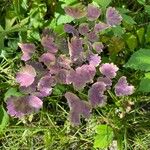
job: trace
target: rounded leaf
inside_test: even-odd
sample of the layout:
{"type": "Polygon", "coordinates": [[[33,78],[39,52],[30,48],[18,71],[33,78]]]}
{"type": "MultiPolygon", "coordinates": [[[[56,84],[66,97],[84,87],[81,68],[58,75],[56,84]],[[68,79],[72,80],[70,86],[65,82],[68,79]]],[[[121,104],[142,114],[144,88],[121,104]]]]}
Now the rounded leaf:
{"type": "Polygon", "coordinates": [[[23,86],[27,87],[31,85],[34,81],[36,74],[36,72],[34,68],[30,65],[27,65],[23,67],[17,74],[16,78],[17,82],[21,85],[19,86],[23,86]]]}
{"type": "Polygon", "coordinates": [[[107,24],[112,26],[119,25],[121,24],[122,18],[118,11],[113,7],[108,7],[106,13],[106,18],[107,24]]]}
{"type": "Polygon", "coordinates": [[[92,4],[88,4],[87,11],[87,16],[88,20],[93,21],[99,18],[100,14],[101,14],[101,10],[96,6],[92,4]]]}

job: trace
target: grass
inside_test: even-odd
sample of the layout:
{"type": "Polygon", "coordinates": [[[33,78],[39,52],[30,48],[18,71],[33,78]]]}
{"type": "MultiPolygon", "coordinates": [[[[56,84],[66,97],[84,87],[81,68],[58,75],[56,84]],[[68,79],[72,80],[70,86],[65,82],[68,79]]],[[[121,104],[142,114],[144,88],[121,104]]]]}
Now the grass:
{"type": "MultiPolygon", "coordinates": [[[[103,123],[108,123],[113,127],[118,138],[122,139],[120,145],[125,150],[131,149],[140,150],[145,150],[149,149],[150,143],[149,141],[150,137],[150,128],[149,126],[150,122],[149,118],[150,114],[144,107],[146,101],[143,102],[144,105],[139,105],[136,101],[138,101],[135,98],[135,104],[130,112],[126,113],[122,119],[120,116],[113,114],[111,110],[107,107],[100,110],[96,110],[95,114],[85,124],[84,120],[81,126],[75,128],[70,126],[70,122],[67,119],[68,114],[57,101],[56,108],[45,110],[41,110],[39,114],[29,116],[20,121],[16,119],[12,119],[9,125],[6,129],[4,133],[0,138],[1,143],[0,145],[0,149],[9,150],[15,150],[19,149],[26,150],[33,149],[40,150],[45,149],[50,150],[54,149],[59,150],[70,150],[74,149],[74,150],[78,149],[83,150],[92,150],[93,141],[93,137],[95,134],[95,129],[96,125],[103,123]]],[[[142,98],[144,101],[144,98],[142,97],[138,99],[138,100],[142,98]]]]}

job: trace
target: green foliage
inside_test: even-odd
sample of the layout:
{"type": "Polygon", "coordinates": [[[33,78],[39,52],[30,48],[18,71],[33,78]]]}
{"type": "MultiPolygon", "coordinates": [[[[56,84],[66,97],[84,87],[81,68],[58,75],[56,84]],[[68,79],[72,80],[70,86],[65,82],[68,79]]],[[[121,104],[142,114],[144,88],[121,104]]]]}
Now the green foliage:
{"type": "Polygon", "coordinates": [[[18,97],[23,95],[21,93],[17,91],[17,88],[11,88],[9,89],[8,90],[5,94],[4,99],[5,102],[9,97],[13,96],[17,96],[18,97]]]}
{"type": "Polygon", "coordinates": [[[112,0],[92,0],[95,2],[103,8],[105,8],[110,4],[112,0]]]}
{"type": "Polygon", "coordinates": [[[112,32],[113,31],[115,36],[122,37],[122,36],[125,32],[125,29],[120,26],[115,26],[117,27],[112,28],[112,32]]]}
{"type": "Polygon", "coordinates": [[[150,5],[145,5],[144,7],[145,11],[149,16],[150,14],[150,5]]]}
{"type": "Polygon", "coordinates": [[[32,7],[29,13],[30,23],[29,25],[33,26],[34,28],[38,28],[39,26],[39,28],[43,27],[45,21],[44,18],[45,15],[47,10],[46,5],[47,4],[40,2],[42,3],[37,2],[33,2],[32,7]]]}
{"type": "Polygon", "coordinates": [[[150,73],[145,73],[145,77],[141,79],[141,80],[138,91],[145,92],[150,92],[150,73]]]}
{"type": "Polygon", "coordinates": [[[134,50],[137,46],[137,37],[134,35],[130,35],[132,36],[129,36],[127,40],[126,41],[126,42],[128,46],[131,51],[135,51],[134,50]]]}
{"type": "Polygon", "coordinates": [[[133,18],[134,17],[132,17],[128,14],[132,12],[125,8],[118,8],[119,11],[123,19],[123,23],[124,22],[127,24],[132,25],[136,24],[136,23],[133,18]]]}
{"type": "Polygon", "coordinates": [[[138,3],[144,5],[146,1],[147,0],[137,0],[138,3]]]}
{"type": "Polygon", "coordinates": [[[107,148],[111,143],[113,139],[113,135],[114,137],[113,132],[113,131],[111,127],[107,125],[98,125],[96,130],[97,134],[94,139],[95,139],[94,144],[94,148],[107,148]]]}
{"type": "Polygon", "coordinates": [[[63,85],[56,85],[53,90],[53,95],[60,96],[61,96],[66,92],[67,88],[63,85]]]}
{"type": "Polygon", "coordinates": [[[128,15],[124,14],[120,15],[122,16],[124,22],[130,25],[132,25],[136,24],[136,23],[132,17],[128,15]]]}
{"type": "Polygon", "coordinates": [[[141,49],[139,50],[133,54],[126,64],[125,63],[125,67],[128,67],[136,70],[149,71],[150,71],[150,49],[141,49]]]}
{"type": "Polygon", "coordinates": [[[144,37],[145,30],[142,26],[142,28],[138,29],[136,32],[138,36],[139,42],[142,44],[144,37]]]}
{"type": "Polygon", "coordinates": [[[122,51],[125,47],[125,43],[124,42],[121,38],[117,37],[112,37],[109,45],[109,49],[110,57],[114,55],[117,56],[115,55],[122,51]]]}
{"type": "Polygon", "coordinates": [[[148,24],[147,29],[145,36],[146,43],[150,43],[150,24],[149,26],[148,24]]]}
{"type": "Polygon", "coordinates": [[[0,106],[0,135],[6,127],[9,121],[9,117],[7,113],[3,107],[4,106],[0,106]]]}
{"type": "Polygon", "coordinates": [[[70,5],[77,2],[77,0],[60,0],[60,2],[62,2],[66,4],[66,5],[70,5]]]}
{"type": "Polygon", "coordinates": [[[8,19],[6,19],[6,23],[5,30],[1,25],[0,28],[0,47],[1,49],[4,48],[4,41],[5,37],[11,33],[21,31],[26,31],[26,29],[25,25],[28,21],[28,18],[22,20],[20,23],[13,25],[16,20],[16,18],[14,18],[10,20],[8,19]]]}
{"type": "MultiPolygon", "coordinates": [[[[69,23],[74,20],[73,18],[67,15],[63,15],[58,13],[55,13],[56,21],[57,26],[58,25],[62,24],[69,23]]],[[[56,27],[56,26],[55,25],[55,27],[56,27]]]]}

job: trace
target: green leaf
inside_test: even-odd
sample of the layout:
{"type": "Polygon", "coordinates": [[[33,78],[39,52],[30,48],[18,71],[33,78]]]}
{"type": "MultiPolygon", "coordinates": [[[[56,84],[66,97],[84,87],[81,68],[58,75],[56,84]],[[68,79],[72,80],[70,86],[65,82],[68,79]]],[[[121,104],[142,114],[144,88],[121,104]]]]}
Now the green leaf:
{"type": "Polygon", "coordinates": [[[30,18],[30,26],[33,26],[35,28],[41,28],[43,26],[44,22],[45,22],[44,17],[46,13],[47,9],[46,3],[42,2],[35,1],[35,3],[34,1],[32,5],[31,9],[32,8],[29,13],[28,15],[30,18]]]}
{"type": "Polygon", "coordinates": [[[60,96],[64,94],[64,91],[65,93],[67,89],[66,88],[64,85],[59,84],[57,85],[53,88],[53,95],[55,95],[60,96]]]}
{"type": "Polygon", "coordinates": [[[9,121],[9,117],[7,113],[3,107],[4,106],[0,106],[0,132],[1,134],[7,125],[9,121]]]}
{"type": "Polygon", "coordinates": [[[92,0],[95,2],[103,8],[105,8],[110,4],[112,0],[92,0]]]}
{"type": "Polygon", "coordinates": [[[0,89],[8,88],[9,87],[9,83],[4,82],[6,83],[3,82],[1,83],[0,84],[0,89]]]}
{"type": "Polygon", "coordinates": [[[28,22],[29,18],[27,18],[23,19],[20,23],[13,25],[15,21],[15,18],[11,20],[7,19],[6,20],[6,24],[5,31],[0,25],[0,49],[3,49],[4,47],[4,40],[6,35],[13,32],[24,31],[26,31],[27,30],[25,26],[26,23],[28,22]]]}
{"type": "Polygon", "coordinates": [[[40,33],[36,30],[28,30],[27,33],[27,38],[32,41],[34,42],[35,40],[40,41],[41,40],[40,33]]]}
{"type": "Polygon", "coordinates": [[[2,26],[0,24],[0,32],[3,32],[4,30],[2,26]]]}
{"type": "Polygon", "coordinates": [[[135,35],[131,35],[126,41],[128,46],[131,51],[133,51],[137,46],[137,37],[135,35]]]}
{"type": "Polygon", "coordinates": [[[96,130],[97,134],[94,139],[95,139],[94,142],[94,148],[107,148],[111,143],[113,139],[114,133],[113,135],[113,131],[111,127],[106,125],[98,125],[96,130]]]}
{"type": "Polygon", "coordinates": [[[65,3],[65,4],[69,5],[73,3],[77,2],[77,0],[60,0],[60,1],[65,3]]]}
{"type": "Polygon", "coordinates": [[[144,79],[143,77],[140,83],[140,85],[138,91],[145,92],[150,92],[150,72],[148,73],[146,73],[144,79]]]}
{"type": "Polygon", "coordinates": [[[16,20],[16,17],[10,19],[9,18],[5,18],[5,23],[6,21],[5,26],[5,30],[8,30],[12,27],[16,20]]]}
{"type": "Polygon", "coordinates": [[[4,32],[1,33],[0,31],[0,53],[4,47],[4,42],[5,36],[6,36],[4,32]]]}
{"type": "Polygon", "coordinates": [[[137,0],[138,3],[144,5],[146,1],[144,0],[137,0]]]}
{"type": "Polygon", "coordinates": [[[49,26],[51,29],[55,29],[57,25],[56,18],[53,18],[50,23],[49,26]]]}
{"type": "Polygon", "coordinates": [[[125,63],[124,67],[128,68],[127,67],[137,70],[146,71],[150,71],[150,49],[141,49],[139,50],[133,54],[126,64],[125,63]]]}
{"type": "Polygon", "coordinates": [[[55,13],[55,14],[57,25],[68,23],[69,23],[74,20],[74,18],[70,16],[66,15],[62,15],[58,13],[55,13]]]}
{"type": "Polygon", "coordinates": [[[144,9],[146,10],[144,11],[150,15],[150,5],[145,5],[144,9]]]}
{"type": "Polygon", "coordinates": [[[121,39],[123,38],[116,37],[112,37],[110,40],[108,49],[110,54],[111,55],[115,54],[113,55],[118,56],[116,54],[123,50],[123,49],[125,46],[124,40],[121,39]]]}
{"type": "Polygon", "coordinates": [[[137,31],[138,38],[140,43],[142,43],[144,35],[145,30],[143,29],[145,28],[141,28],[138,30],[137,31]]]}
{"type": "Polygon", "coordinates": [[[119,8],[121,7],[117,8],[117,9],[120,13],[121,14],[125,14],[131,12],[130,10],[125,8],[119,8]]]}
{"type": "Polygon", "coordinates": [[[59,25],[58,25],[54,28],[54,32],[58,33],[58,35],[61,35],[65,33],[64,30],[64,26],[65,25],[61,24],[59,25]]]}
{"type": "Polygon", "coordinates": [[[150,41],[150,25],[148,25],[147,28],[145,36],[146,43],[149,43],[150,41]]]}
{"type": "Polygon", "coordinates": [[[125,33],[125,29],[120,26],[115,26],[117,27],[113,27],[112,30],[114,33],[114,35],[120,37],[125,33]]]}
{"type": "Polygon", "coordinates": [[[20,31],[26,31],[27,30],[25,26],[26,23],[27,25],[29,18],[26,18],[24,19],[19,23],[11,27],[7,28],[8,29],[4,31],[7,33],[20,31]]]}
{"type": "Polygon", "coordinates": [[[122,17],[124,22],[131,25],[137,24],[136,23],[132,17],[128,15],[124,14],[121,14],[122,17]]]}
{"type": "Polygon", "coordinates": [[[8,90],[5,94],[4,97],[4,101],[5,101],[11,96],[17,96],[18,97],[23,95],[19,92],[18,92],[16,88],[11,88],[9,89],[8,90]]]}
{"type": "Polygon", "coordinates": [[[28,0],[23,0],[21,5],[23,9],[24,8],[26,11],[28,7],[28,0]]]}

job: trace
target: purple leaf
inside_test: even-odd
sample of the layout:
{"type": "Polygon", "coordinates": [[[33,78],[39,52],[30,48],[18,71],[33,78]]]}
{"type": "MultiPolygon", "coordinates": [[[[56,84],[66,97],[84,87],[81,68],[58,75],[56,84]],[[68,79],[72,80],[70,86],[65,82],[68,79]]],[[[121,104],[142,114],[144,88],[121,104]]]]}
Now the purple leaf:
{"type": "Polygon", "coordinates": [[[67,70],[71,69],[71,60],[67,57],[64,55],[60,55],[57,59],[55,64],[54,65],[49,67],[49,70],[51,74],[55,74],[55,75],[62,69],[66,69],[67,70]]]}
{"type": "Polygon", "coordinates": [[[58,50],[58,48],[54,42],[54,38],[50,36],[47,35],[47,36],[42,37],[41,43],[44,48],[50,53],[56,53],[58,50]]]}
{"type": "Polygon", "coordinates": [[[65,32],[73,34],[73,36],[78,36],[79,34],[77,30],[71,25],[69,24],[65,24],[64,27],[65,32]]]}
{"type": "Polygon", "coordinates": [[[23,117],[23,116],[31,113],[36,112],[41,108],[43,104],[42,100],[35,96],[31,95],[30,96],[16,97],[13,96],[9,98],[8,99],[6,103],[7,103],[7,110],[8,114],[9,114],[14,117],[19,117],[17,118],[23,117]]]}
{"type": "Polygon", "coordinates": [[[83,23],[79,25],[79,29],[78,29],[80,34],[82,35],[86,35],[89,31],[89,27],[87,23],[83,23]]]}
{"type": "Polygon", "coordinates": [[[67,76],[69,72],[67,72],[69,71],[65,69],[61,69],[57,72],[56,77],[56,79],[58,83],[63,84],[68,84],[67,76]]]}
{"type": "Polygon", "coordinates": [[[116,85],[115,86],[115,92],[116,96],[127,96],[133,94],[134,90],[134,86],[128,84],[125,76],[122,76],[118,81],[116,85]]]}
{"type": "Polygon", "coordinates": [[[78,97],[74,94],[70,92],[67,92],[65,95],[65,97],[67,100],[70,110],[70,120],[73,125],[79,125],[80,123],[80,117],[81,115],[86,118],[89,118],[90,116],[91,108],[89,104],[85,101],[80,100],[79,97],[78,97]]]}
{"type": "Polygon", "coordinates": [[[37,110],[41,108],[42,108],[43,104],[42,100],[35,96],[31,95],[29,96],[28,97],[28,101],[29,107],[30,107],[37,110]]]}
{"type": "Polygon", "coordinates": [[[104,77],[99,77],[97,80],[97,82],[102,82],[106,85],[106,89],[110,89],[112,85],[112,80],[110,78],[104,77]]]}
{"type": "Polygon", "coordinates": [[[101,60],[101,57],[97,55],[99,54],[92,54],[94,53],[90,54],[89,54],[87,58],[88,58],[89,64],[95,66],[96,67],[100,64],[101,60]]]}
{"type": "Polygon", "coordinates": [[[115,65],[112,63],[108,64],[110,63],[105,63],[104,65],[103,63],[99,69],[102,74],[109,78],[114,78],[116,76],[116,72],[117,72],[119,68],[115,65]]]}
{"type": "Polygon", "coordinates": [[[21,60],[28,61],[31,57],[33,53],[34,53],[36,48],[34,44],[28,43],[18,43],[18,44],[21,49],[23,54],[21,58],[21,60]]]}
{"type": "Polygon", "coordinates": [[[97,7],[92,4],[88,4],[87,12],[87,16],[88,20],[93,21],[99,18],[100,14],[101,14],[101,10],[97,7]]]}
{"type": "Polygon", "coordinates": [[[119,25],[121,24],[122,18],[118,11],[113,7],[108,7],[106,12],[106,16],[107,24],[112,26],[119,25]]]}
{"type": "Polygon", "coordinates": [[[55,43],[60,51],[60,52],[64,54],[68,53],[69,49],[68,48],[68,42],[66,38],[61,36],[58,36],[55,42],[55,43]]]}
{"type": "Polygon", "coordinates": [[[80,114],[79,114],[75,111],[71,111],[70,109],[69,118],[69,119],[73,126],[77,126],[81,124],[80,119],[80,114]]]}
{"type": "Polygon", "coordinates": [[[95,67],[92,65],[83,65],[80,67],[76,68],[76,70],[74,70],[70,71],[70,75],[69,73],[67,77],[68,83],[73,83],[73,85],[74,89],[79,90],[83,89],[86,85],[88,83],[93,82],[93,79],[95,75],[96,71],[95,67]]]}
{"type": "Polygon", "coordinates": [[[95,51],[100,54],[103,50],[104,46],[102,43],[103,42],[95,42],[95,44],[94,42],[92,46],[95,51]]]}
{"type": "Polygon", "coordinates": [[[55,75],[56,75],[61,68],[57,63],[55,64],[54,65],[49,67],[49,70],[50,74],[55,75]]]}
{"type": "Polygon", "coordinates": [[[86,17],[86,11],[84,7],[85,6],[68,6],[64,8],[66,14],[76,19],[79,19],[84,17],[85,15],[86,17]]]}
{"type": "Polygon", "coordinates": [[[57,37],[56,36],[56,32],[55,34],[53,30],[54,29],[47,28],[43,29],[42,33],[42,37],[51,36],[53,38],[57,37]]]}
{"type": "Polygon", "coordinates": [[[107,97],[104,95],[103,96],[105,89],[106,91],[106,85],[102,82],[97,82],[95,83],[94,83],[90,89],[89,88],[88,95],[89,101],[92,107],[94,107],[94,108],[98,106],[103,106],[106,102],[107,97]]]}
{"type": "Polygon", "coordinates": [[[30,65],[27,65],[25,66],[17,73],[16,80],[20,85],[20,86],[24,86],[27,87],[31,85],[34,81],[36,74],[36,72],[34,68],[30,65]]]}
{"type": "Polygon", "coordinates": [[[88,33],[87,36],[88,40],[92,42],[96,42],[98,40],[98,36],[96,32],[94,31],[92,31],[88,33]]]}
{"type": "Polygon", "coordinates": [[[31,61],[26,64],[33,66],[31,67],[35,68],[37,75],[36,77],[39,79],[40,78],[45,74],[47,73],[47,71],[42,64],[43,63],[32,61],[31,61]]]}
{"type": "Polygon", "coordinates": [[[47,67],[48,69],[49,67],[54,65],[56,60],[55,55],[51,53],[44,53],[39,59],[39,61],[44,63],[47,67]]]}
{"type": "Polygon", "coordinates": [[[45,97],[50,95],[52,91],[52,85],[53,87],[56,83],[55,78],[54,80],[54,76],[53,78],[50,74],[48,74],[46,75],[40,79],[39,83],[38,84],[37,88],[40,93],[37,93],[40,95],[36,95],[40,97],[45,97]]]}
{"type": "Polygon", "coordinates": [[[71,40],[71,42],[68,41],[69,53],[72,61],[76,61],[79,57],[82,51],[83,51],[83,47],[82,46],[83,44],[82,39],[80,39],[76,37],[72,37],[71,40]]]}
{"type": "Polygon", "coordinates": [[[98,22],[100,23],[95,24],[94,30],[97,34],[98,33],[109,28],[109,25],[106,24],[102,22],[98,22]]]}
{"type": "Polygon", "coordinates": [[[29,86],[27,87],[23,86],[19,87],[19,90],[22,92],[20,93],[26,94],[35,93],[36,91],[36,86],[37,88],[38,80],[36,76],[35,79],[33,83],[29,86]]]}
{"type": "Polygon", "coordinates": [[[58,66],[60,66],[62,68],[66,69],[70,69],[71,67],[71,60],[67,57],[65,56],[67,55],[59,55],[58,59],[57,57],[57,62],[58,66]]]}

